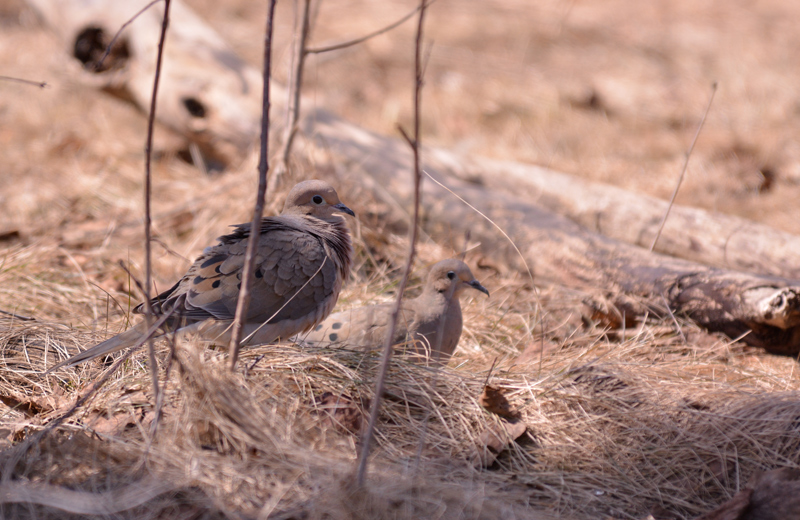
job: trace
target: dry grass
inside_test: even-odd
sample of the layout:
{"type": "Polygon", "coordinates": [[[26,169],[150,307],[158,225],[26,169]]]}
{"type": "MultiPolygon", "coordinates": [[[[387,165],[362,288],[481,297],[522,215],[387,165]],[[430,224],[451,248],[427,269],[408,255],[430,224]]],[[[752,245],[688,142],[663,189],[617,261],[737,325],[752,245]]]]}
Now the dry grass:
{"type": "MultiPolygon", "coordinates": [[[[582,329],[563,339],[548,333],[546,340],[556,345],[545,357],[522,362],[517,356],[526,314],[508,305],[481,304],[478,300],[466,306],[468,327],[458,356],[434,378],[435,370],[399,357],[391,369],[369,484],[365,492],[353,489],[351,480],[358,439],[358,424],[327,410],[320,400],[326,392],[343,398],[342,407],[360,416],[370,398],[379,354],[336,349],[300,349],[290,345],[251,348],[242,352],[242,372],[231,374],[225,369],[225,353],[183,344],[167,388],[165,414],[156,438],[149,437],[153,411],[143,353],[139,353],[95,398],[58,431],[28,447],[26,441],[73,402],[107,366],[97,365],[65,370],[46,378],[28,369],[44,367],[43,352],[49,353],[51,365],[77,344],[90,345],[97,335],[37,322],[5,321],[3,358],[8,368],[0,392],[20,404],[5,414],[6,442],[15,445],[4,453],[5,467],[17,457],[11,476],[98,492],[121,487],[151,475],[175,484],[172,491],[126,513],[133,518],[171,516],[177,507],[189,518],[200,514],[254,517],[267,510],[277,518],[419,518],[440,515],[444,518],[531,518],[543,511],[579,517],[641,518],[652,512],[659,518],[691,518],[734,494],[755,470],[778,466],[796,466],[798,405],[792,359],[766,358],[682,323],[683,341],[672,323],[652,322],[626,332],[629,338],[612,340],[600,330],[582,329]],[[490,382],[505,388],[529,427],[528,433],[505,451],[488,471],[475,465],[479,436],[497,420],[478,405],[490,358],[499,358],[490,382]],[[759,357],[766,366],[756,367],[747,355],[759,357]]],[[[8,517],[29,510],[42,518],[61,517],[61,512],[34,506],[5,505],[8,517]]],[[[168,345],[161,343],[161,367],[168,362],[168,345]]],[[[371,285],[388,284],[388,276],[375,276],[371,285]]],[[[352,288],[348,305],[361,303],[352,288]]]]}
{"type": "MultiPolygon", "coordinates": [[[[18,229],[21,237],[0,238],[0,310],[36,318],[36,322],[0,317],[0,446],[0,496],[9,482],[50,483],[81,492],[106,492],[154,477],[173,486],[127,512],[107,516],[135,518],[545,518],[547,514],[580,518],[691,518],[731,497],[757,469],[798,465],[798,380],[795,360],[768,356],[681,322],[652,320],[625,331],[606,331],[586,321],[581,303],[592,296],[544,284],[536,295],[526,278],[478,252],[467,257],[493,297],[464,301],[465,330],[457,353],[441,373],[399,358],[391,370],[368,487],[358,492],[350,482],[358,440],[358,412],[370,401],[377,355],[343,350],[301,350],[290,345],[245,350],[238,374],[226,372],[224,352],[183,345],[167,382],[165,413],[155,439],[150,432],[153,410],[144,353],[136,354],[88,403],[56,431],[38,440],[47,423],[65,412],[110,365],[108,360],[42,377],[40,370],[128,326],[128,310],[141,299],[118,262],[141,274],[141,156],[145,121],[131,105],[73,84],[71,67],[54,42],[17,0],[0,0],[0,73],[49,81],[46,91],[0,82],[0,231],[18,229]],[[492,363],[491,383],[504,387],[530,428],[489,470],[474,465],[478,437],[498,421],[477,404],[492,363]],[[325,394],[341,397],[338,415],[323,400],[325,394]]],[[[469,5],[441,0],[431,9],[428,28],[435,43],[428,72],[423,125],[426,141],[469,152],[527,160],[667,197],[713,80],[720,81],[719,95],[694,155],[680,202],[733,211],[799,233],[794,212],[800,176],[795,109],[796,67],[789,66],[800,41],[792,25],[798,6],[769,0],[747,7],[695,3],[477,2],[469,5]],[[768,170],[775,176],[770,187],[759,180],[768,170]]],[[[248,221],[255,182],[255,156],[222,176],[205,177],[174,155],[176,137],[160,128],[155,144],[162,147],[154,177],[155,280],[161,289],[183,273],[192,258],[230,224],[248,221]]],[[[312,58],[308,75],[314,102],[386,134],[410,115],[412,23],[354,50],[312,58]]],[[[299,171],[334,182],[360,217],[353,227],[359,256],[339,304],[343,308],[392,298],[404,252],[403,223],[352,176],[323,161],[303,157],[299,171]]],[[[355,1],[322,3],[314,43],[346,39],[390,22],[413,6],[355,1]]],[[[253,63],[259,62],[263,12],[259,3],[191,1],[253,63]]],[[[424,266],[462,249],[464,237],[423,237],[412,293],[418,289],[424,266]]],[[[65,518],[63,511],[27,503],[0,505],[0,517],[65,518]]],[[[158,344],[162,373],[168,362],[168,344],[158,344]]],[[[287,43],[288,23],[278,26],[278,38],[287,43]]],[[[90,504],[94,497],[78,494],[74,500],[90,504]]],[[[288,2],[277,13],[286,19],[288,2]]]]}

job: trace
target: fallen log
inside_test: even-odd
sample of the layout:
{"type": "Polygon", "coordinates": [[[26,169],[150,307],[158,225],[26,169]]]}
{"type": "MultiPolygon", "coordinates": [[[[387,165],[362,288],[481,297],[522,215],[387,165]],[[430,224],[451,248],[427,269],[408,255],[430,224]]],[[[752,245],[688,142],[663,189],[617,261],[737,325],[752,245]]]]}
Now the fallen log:
{"type": "MultiPolygon", "coordinates": [[[[173,0],[158,97],[157,121],[184,136],[199,147],[206,166],[222,169],[254,143],[260,132],[262,73],[239,58],[219,35],[195,13],[180,0],[173,0]]],[[[139,14],[150,2],[146,0],[111,1],[107,0],[27,0],[51,29],[56,33],[71,61],[76,76],[82,83],[129,100],[144,111],[149,107],[155,71],[157,49],[164,10],[163,2],[157,2],[139,14]],[[114,36],[127,24],[107,55],[106,50],[114,36]]],[[[273,96],[286,97],[283,88],[273,84],[273,96]]]]}
{"type": "MultiPolygon", "coordinates": [[[[664,200],[532,165],[509,161],[501,161],[482,158],[460,158],[447,150],[437,149],[431,151],[436,160],[449,166],[451,173],[465,180],[477,181],[489,188],[530,197],[540,207],[565,216],[594,232],[634,245],[650,248],[668,205],[664,200]]],[[[796,279],[800,279],[800,237],[743,218],[696,208],[674,205],[654,251],[712,266],[796,279]]]]}
{"type": "MultiPolygon", "coordinates": [[[[793,354],[800,352],[800,283],[784,278],[765,276],[712,267],[655,253],[591,232],[566,218],[541,209],[533,197],[515,196],[458,178],[449,166],[435,157],[424,159],[425,171],[490,218],[512,238],[523,258],[494,226],[440,186],[427,179],[423,182],[422,203],[425,230],[434,237],[469,231],[472,237],[480,242],[486,256],[501,257],[509,264],[523,269],[523,263],[532,269],[538,283],[548,281],[590,291],[603,288],[626,316],[641,315],[646,312],[666,312],[665,303],[673,313],[686,316],[712,331],[719,331],[774,353],[793,354]]],[[[410,149],[400,141],[371,133],[320,110],[305,118],[303,129],[308,139],[354,172],[362,172],[394,195],[401,204],[410,207],[412,200],[412,185],[409,181],[411,160],[410,149]]]]}

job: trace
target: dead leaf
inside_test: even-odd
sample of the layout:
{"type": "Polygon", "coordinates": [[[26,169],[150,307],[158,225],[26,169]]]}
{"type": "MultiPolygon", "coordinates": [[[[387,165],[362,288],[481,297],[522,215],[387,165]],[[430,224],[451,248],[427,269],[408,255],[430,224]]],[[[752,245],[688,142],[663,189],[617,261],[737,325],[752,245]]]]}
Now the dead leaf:
{"type": "Polygon", "coordinates": [[[23,413],[27,416],[30,417],[46,412],[52,411],[52,407],[41,403],[33,399],[22,399],[9,395],[0,395],[0,402],[1,402],[10,408],[23,413]]]}
{"type": "Polygon", "coordinates": [[[504,394],[507,390],[491,385],[485,385],[484,389],[479,399],[479,403],[484,409],[501,417],[509,419],[520,419],[520,413],[510,405],[504,394]]]}
{"type": "Polygon", "coordinates": [[[527,425],[523,422],[519,420],[508,421],[503,419],[497,424],[489,428],[482,433],[478,439],[476,452],[472,458],[474,464],[479,467],[488,467],[492,465],[500,454],[512,443],[521,437],[527,430],[527,425]]]}

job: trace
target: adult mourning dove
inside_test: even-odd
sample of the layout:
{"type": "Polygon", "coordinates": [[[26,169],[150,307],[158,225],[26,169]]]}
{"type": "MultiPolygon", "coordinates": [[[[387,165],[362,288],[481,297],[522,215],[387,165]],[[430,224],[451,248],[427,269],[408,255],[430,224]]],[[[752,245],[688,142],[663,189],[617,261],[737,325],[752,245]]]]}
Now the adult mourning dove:
{"type": "MultiPolygon", "coordinates": [[[[251,289],[251,300],[245,318],[242,344],[262,344],[284,339],[314,327],[328,316],[336,303],[342,285],[348,276],[352,254],[351,240],[342,212],[354,216],[354,212],[342,203],[333,187],[324,181],[310,180],[298,184],[288,193],[282,214],[262,219],[255,263],[255,276],[251,289]]],[[[241,276],[251,223],[236,225],[233,232],[218,238],[219,244],[207,248],[174,286],[151,300],[153,312],[157,318],[170,314],[159,334],[170,330],[197,334],[205,340],[225,343],[229,342],[240,286],[241,276]]],[[[54,366],[48,372],[65,365],[74,365],[136,344],[146,332],[146,323],[140,323],[132,328],[54,366]]],[[[132,311],[142,315],[146,310],[141,303],[132,311]]]]}
{"type": "MultiPolygon", "coordinates": [[[[436,263],[429,272],[423,291],[417,298],[403,301],[393,342],[396,345],[412,341],[417,354],[430,353],[430,357],[446,363],[456,348],[462,331],[462,317],[459,296],[465,289],[472,288],[489,295],[489,291],[476,280],[468,266],[460,260],[448,259],[436,263]],[[438,346],[438,356],[434,351],[438,346]]],[[[318,346],[340,344],[369,348],[383,345],[395,303],[385,303],[357,308],[333,314],[306,335],[298,338],[305,344],[318,346]]]]}

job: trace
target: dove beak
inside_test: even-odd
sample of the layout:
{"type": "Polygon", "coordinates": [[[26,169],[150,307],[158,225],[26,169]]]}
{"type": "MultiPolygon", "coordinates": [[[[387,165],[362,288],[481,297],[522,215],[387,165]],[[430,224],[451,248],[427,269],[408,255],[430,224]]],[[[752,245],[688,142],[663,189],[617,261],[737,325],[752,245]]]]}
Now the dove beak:
{"type": "Polygon", "coordinates": [[[487,296],[491,296],[490,295],[489,291],[476,280],[473,280],[469,282],[466,282],[466,284],[475,289],[486,294],[487,296]]]}
{"type": "Polygon", "coordinates": [[[355,217],[355,213],[343,203],[340,203],[333,206],[336,209],[340,211],[355,217]]]}

